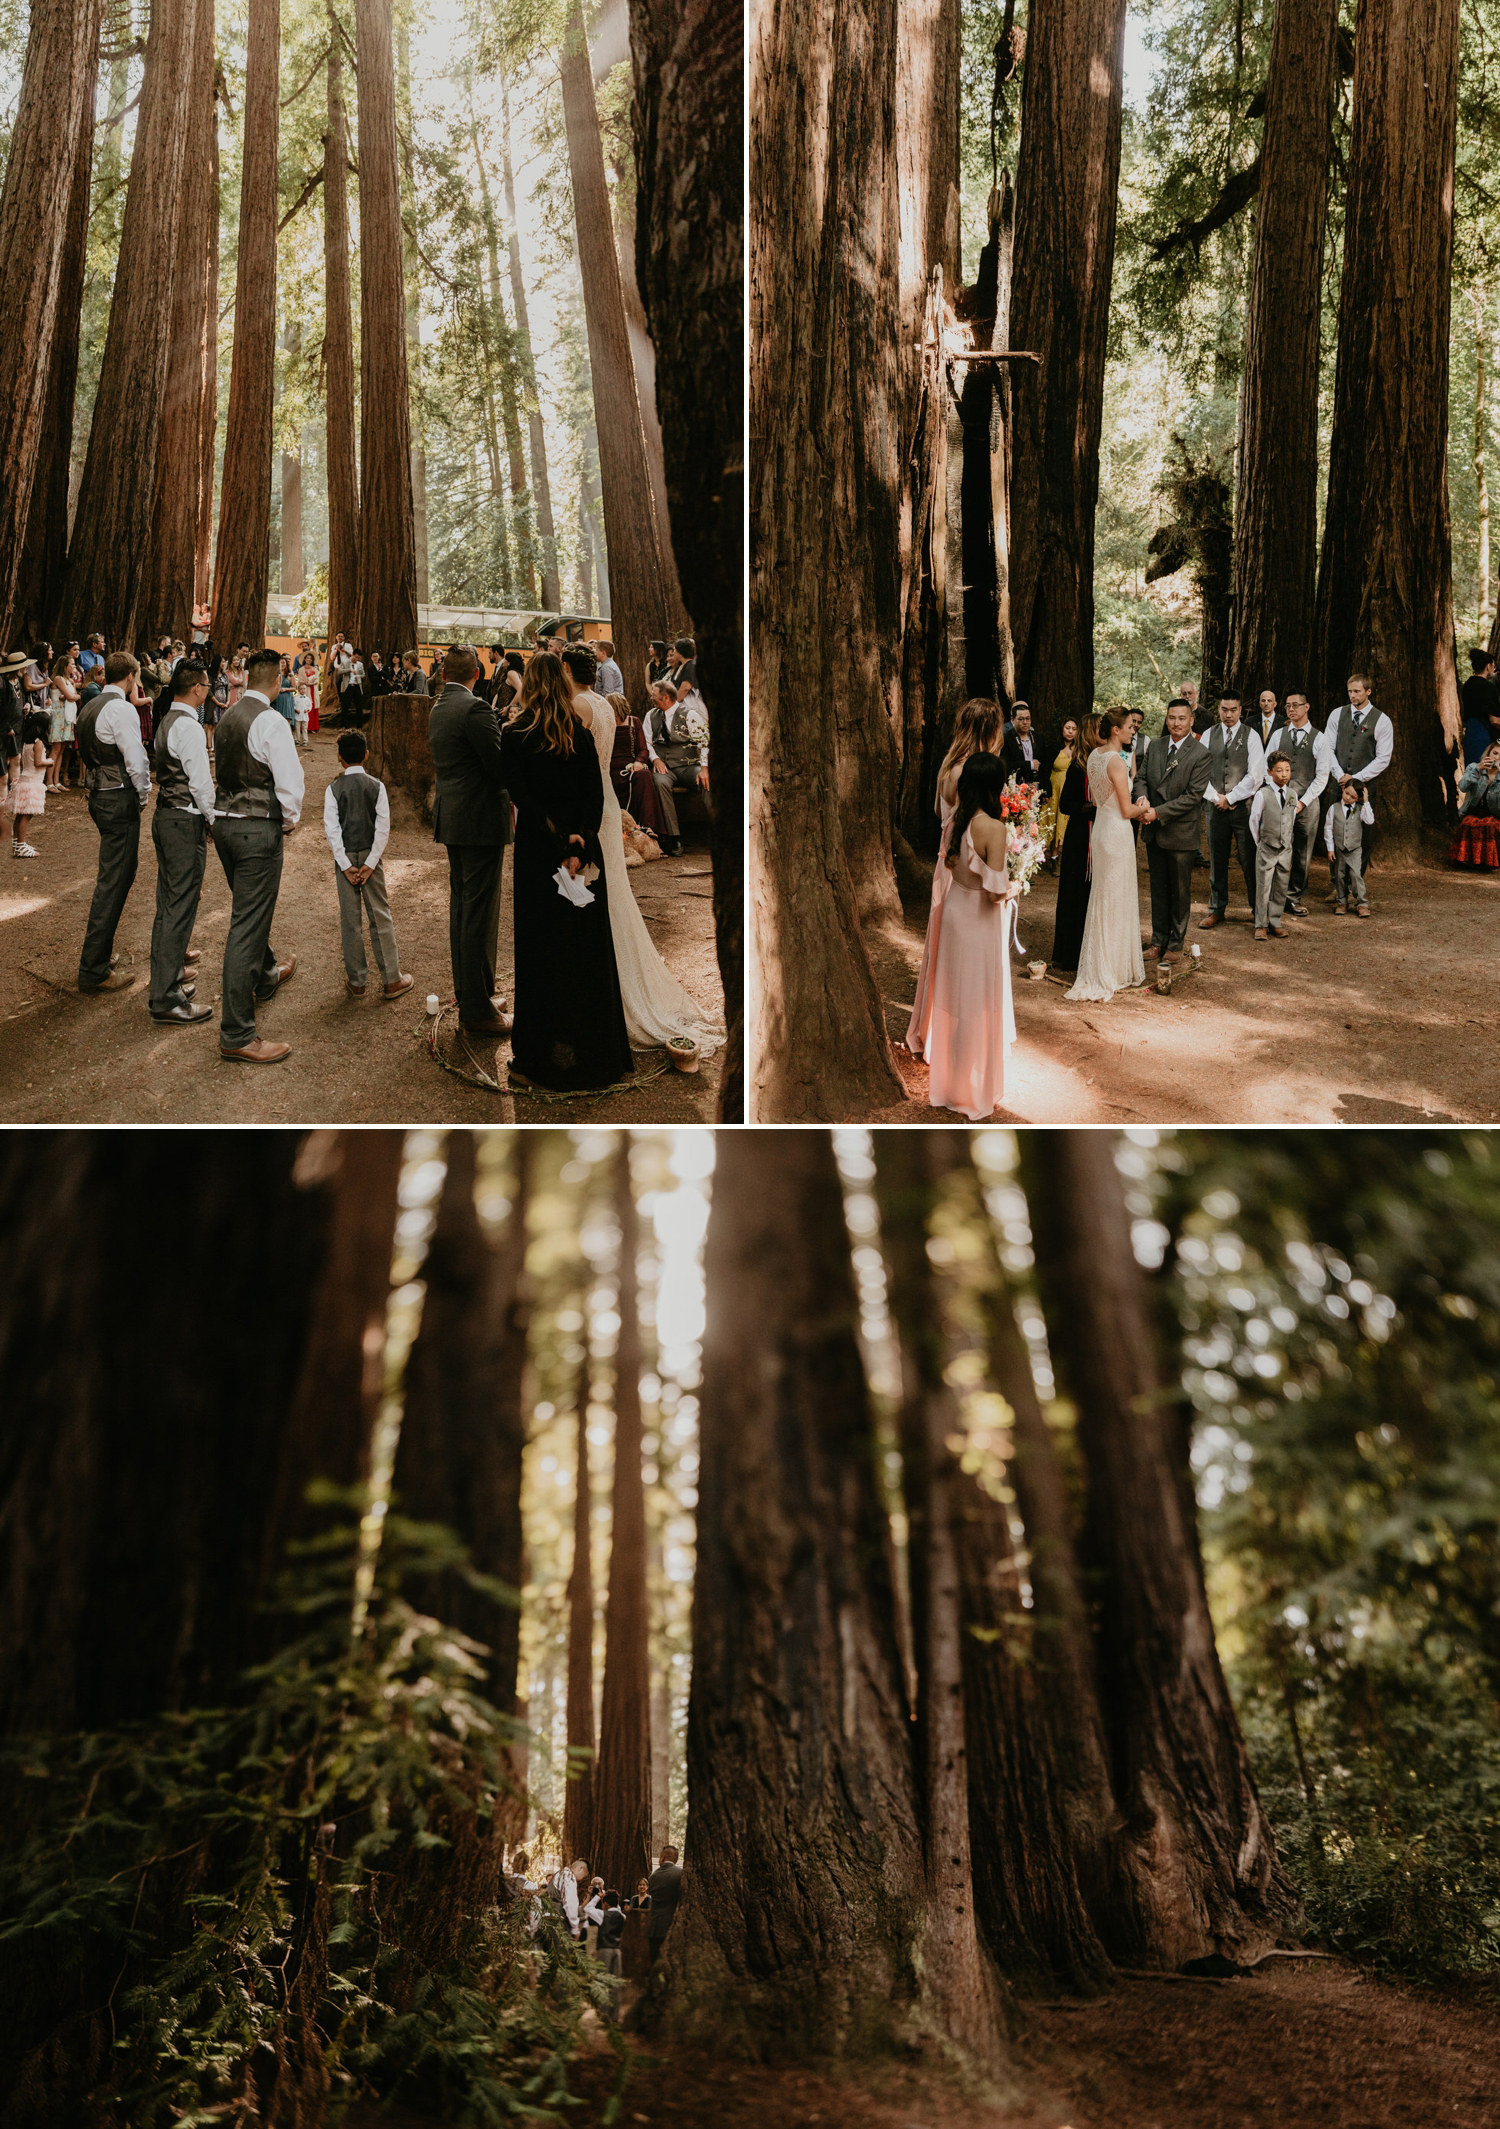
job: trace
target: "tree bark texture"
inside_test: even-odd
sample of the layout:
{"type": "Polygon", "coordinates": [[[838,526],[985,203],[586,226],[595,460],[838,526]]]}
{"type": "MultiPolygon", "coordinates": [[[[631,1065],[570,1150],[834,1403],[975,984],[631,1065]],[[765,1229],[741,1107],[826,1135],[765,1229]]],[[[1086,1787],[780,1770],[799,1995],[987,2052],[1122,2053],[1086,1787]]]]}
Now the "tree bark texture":
{"type": "Polygon", "coordinates": [[[216,108],[209,138],[210,184],[209,253],[204,292],[204,377],[199,409],[199,513],[195,544],[194,604],[205,608],[211,604],[218,404],[220,219],[221,215],[220,158],[216,108]]]}
{"type": "Polygon", "coordinates": [[[615,1157],[614,1198],[619,1235],[618,1310],[620,1320],[615,1369],[615,1428],[610,1570],[605,1612],[605,1649],[598,1771],[594,1797],[594,1866],[612,1887],[632,1889],[652,1862],[649,1624],[640,1381],[642,1360],[638,1300],[638,1215],[631,1180],[629,1134],[621,1133],[615,1157]]]}
{"type": "Polygon", "coordinates": [[[233,342],[212,601],[212,640],[219,645],[261,645],[266,637],[275,377],[280,21],[279,0],[250,0],[246,69],[244,134],[233,342]]]}
{"type": "Polygon", "coordinates": [[[190,97],[197,0],[154,0],[109,321],[73,530],[57,636],[62,640],[101,631],[110,645],[134,644],[145,563],[172,323],[172,295],[190,97]]]}
{"type": "Polygon", "coordinates": [[[535,547],[531,519],[531,499],[521,427],[522,366],[504,306],[499,259],[499,231],[478,122],[473,109],[471,87],[469,116],[471,145],[477,175],[488,268],[487,296],[482,307],[488,360],[499,387],[500,415],[509,467],[511,501],[518,552],[518,596],[523,607],[536,608],[538,596],[535,547]]]}
{"type": "MultiPolygon", "coordinates": [[[[678,576],[666,480],[663,438],[657,395],[655,349],[647,322],[637,269],[638,228],[634,157],[625,144],[614,165],[616,185],[613,201],[616,220],[616,246],[628,334],[636,378],[648,472],[657,524],[657,539],[670,634],[693,634],[693,621],[686,608],[678,576]]],[[[711,35],[718,22],[705,29],[711,35]]]]}
{"type": "Polygon", "coordinates": [[[329,533],[328,635],[357,629],[359,529],[358,465],[356,445],[348,191],[348,147],[340,38],[330,9],[323,201],[324,205],[325,309],[324,367],[329,533]]]}
{"type": "Polygon", "coordinates": [[[421,297],[421,270],[415,237],[416,191],[411,145],[412,124],[410,50],[410,14],[404,10],[398,21],[398,98],[401,128],[401,162],[404,185],[403,214],[403,279],[408,368],[412,392],[412,440],[411,461],[416,599],[420,609],[430,598],[430,565],[426,481],[425,426],[422,410],[421,297]]]}
{"type": "Polygon", "coordinates": [[[728,1031],[719,1113],[729,1123],[744,1116],[744,649],[743,582],[744,423],[743,404],[743,33],[741,13],[710,0],[635,0],[630,10],[636,183],[635,276],[655,352],[655,405],[660,421],[674,572],[695,628],[700,682],[709,718],[715,928],[728,1031]]]}
{"type": "Polygon", "coordinates": [[[629,341],[589,53],[580,0],[573,0],[564,32],[560,68],[580,272],[582,280],[607,544],[610,558],[612,635],[632,709],[643,718],[647,710],[644,675],[651,637],[667,637],[670,625],[645,449],[642,420],[629,341]]]}
{"type": "Polygon", "coordinates": [[[883,840],[888,881],[895,760],[881,659],[898,638],[899,365],[898,194],[893,103],[896,69],[896,0],[841,0],[831,13],[807,0],[778,0],[757,12],[750,67],[752,214],[749,242],[751,303],[752,611],[750,686],[751,953],[755,1018],[749,1031],[752,1115],[764,1121],[805,1121],[868,1113],[902,1099],[878,988],[858,924],[871,838],[883,840]],[[872,731],[886,719],[885,756],[851,776],[849,734],[872,731]]]}
{"type": "MultiPolygon", "coordinates": [[[[18,618],[17,593],[49,403],[60,381],[52,349],[60,324],[67,335],[73,283],[81,296],[82,260],[70,254],[79,165],[89,165],[102,0],[34,0],[21,86],[0,199],[0,280],[15,327],[0,343],[0,643],[11,644],[18,618]]],[[[52,467],[42,466],[44,484],[52,467]]]]}
{"type": "Polygon", "coordinates": [[[1022,1159],[1041,1290],[1056,1365],[1078,1414],[1078,1435],[1087,1473],[1085,1560],[1095,1586],[1099,1691],[1115,1794],[1124,1817],[1128,1852],[1110,1917],[1114,1956],[1178,1967],[1189,1957],[1265,1948],[1296,1913],[1296,1899],[1280,1869],[1220,1666],[1204,1588],[1181,1394],[1166,1380],[1109,1134],[1045,1131],[1024,1137],[1022,1159]]]}
{"type": "Polygon", "coordinates": [[[1011,591],[1017,693],[1049,729],[1088,712],[1093,702],[1094,540],[1109,300],[1115,242],[1120,150],[1125,0],[1036,0],[1028,18],[1015,215],[1011,344],[1041,355],[1014,383],[1011,591]]]}
{"type": "Polygon", "coordinates": [[[541,415],[521,259],[511,151],[508,79],[502,77],[501,94],[503,181],[508,233],[508,266],[516,324],[516,344],[527,413],[533,492],[535,503],[542,605],[551,612],[561,611],[561,595],[544,426],[541,415]]]}
{"type": "Polygon", "coordinates": [[[305,584],[303,540],[301,461],[297,454],[284,451],[280,454],[280,484],[281,506],[279,589],[285,595],[301,594],[305,584]]]}
{"type": "Polygon", "coordinates": [[[217,315],[208,290],[216,208],[215,0],[197,0],[182,174],[182,194],[172,290],[171,325],[141,619],[147,634],[165,633],[188,644],[191,640],[201,505],[203,403],[209,365],[217,366],[217,315]]]}
{"type": "Polygon", "coordinates": [[[1246,327],[1234,540],[1232,628],[1227,660],[1227,681],[1249,705],[1268,687],[1283,701],[1289,691],[1310,692],[1316,597],[1319,347],[1338,17],[1338,0],[1278,0],[1273,17],[1256,211],[1255,251],[1246,327]]]}
{"type": "Polygon", "coordinates": [[[909,2036],[920,2015],[926,1892],[905,1686],[898,1643],[889,1530],[877,1473],[877,1441],[858,1343],[859,1318],[837,1169],[825,1132],[720,1133],[705,1262],[708,1316],[704,1345],[692,1674],[687,1744],[692,1850],[681,1907],[653,1977],[647,2008],[669,2031],[742,2056],[865,2056],[909,2036]]]}
{"type": "Polygon", "coordinates": [[[1414,848],[1423,819],[1444,817],[1439,772],[1442,748],[1457,746],[1462,730],[1454,662],[1447,457],[1450,311],[1459,0],[1361,0],[1358,17],[1335,394],[1325,525],[1317,595],[1317,679],[1324,713],[1346,700],[1349,672],[1367,670],[1376,704],[1393,721],[1394,755],[1379,788],[1381,828],[1394,848],[1414,848]]]}
{"type": "Polygon", "coordinates": [[[591,1552],[592,1494],[588,1433],[591,1380],[591,1362],[586,1350],[580,1368],[577,1399],[577,1450],[572,1562],[568,1586],[566,1741],[568,1760],[562,1835],[565,1863],[593,1858],[595,1767],[597,1747],[594,1692],[594,1644],[595,1610],[591,1552]]]}
{"type": "Polygon", "coordinates": [[[356,632],[365,651],[415,646],[418,640],[411,462],[411,415],[406,343],[399,154],[396,122],[392,0],[356,0],[361,284],[360,513],[358,620],[356,632]]]}

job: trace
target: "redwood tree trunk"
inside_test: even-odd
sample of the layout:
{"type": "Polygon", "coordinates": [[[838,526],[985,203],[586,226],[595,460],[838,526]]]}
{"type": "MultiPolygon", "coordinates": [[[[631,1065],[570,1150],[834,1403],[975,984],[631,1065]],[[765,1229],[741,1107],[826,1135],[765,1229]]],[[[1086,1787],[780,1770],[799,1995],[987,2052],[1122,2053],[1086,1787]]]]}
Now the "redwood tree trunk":
{"type": "Polygon", "coordinates": [[[1361,0],[1358,16],[1337,365],[1325,527],[1317,596],[1316,676],[1325,712],[1345,701],[1350,670],[1368,672],[1375,702],[1394,724],[1394,759],[1379,781],[1379,815],[1392,847],[1414,848],[1423,818],[1444,818],[1438,773],[1441,749],[1459,744],[1461,723],[1454,664],[1447,456],[1450,304],[1459,0],[1361,0]]]}
{"type": "Polygon", "coordinates": [[[511,151],[508,79],[501,77],[501,105],[504,196],[508,231],[508,266],[516,324],[516,348],[527,411],[533,496],[535,504],[542,605],[551,612],[561,611],[561,596],[545,436],[539,401],[520,251],[511,151]]]}
{"type": "Polygon", "coordinates": [[[77,349],[76,304],[80,300],[83,261],[72,224],[79,166],[89,167],[102,0],[33,0],[25,63],[0,200],[0,279],[16,329],[0,338],[0,641],[11,644],[19,616],[16,599],[46,418],[59,381],[52,345],[60,324],[77,349]]]}
{"type": "Polygon", "coordinates": [[[172,292],[190,98],[197,0],[154,0],[109,322],[79,495],[57,635],[64,640],[101,630],[110,645],[134,644],[145,568],[172,323],[172,292]]]}
{"type": "Polygon", "coordinates": [[[296,454],[283,451],[280,455],[280,484],[281,506],[279,591],[288,595],[301,594],[305,583],[303,540],[301,460],[296,454]]]}
{"type": "Polygon", "coordinates": [[[280,0],[249,0],[244,133],[233,346],[214,575],[211,639],[218,645],[262,644],[266,636],[275,376],[280,0]]]}
{"type": "Polygon", "coordinates": [[[667,636],[670,627],[645,450],[643,426],[628,335],[592,73],[580,0],[572,0],[564,33],[560,68],[580,272],[582,281],[611,581],[611,631],[632,709],[643,718],[648,708],[644,677],[650,638],[667,636]]]}
{"type": "Polygon", "coordinates": [[[1283,701],[1289,691],[1310,691],[1316,592],[1319,351],[1338,0],[1283,0],[1274,9],[1257,198],[1255,252],[1246,329],[1234,546],[1232,625],[1225,678],[1248,704],[1268,687],[1283,701]]]}
{"type": "Polygon", "coordinates": [[[1085,715],[1093,702],[1094,542],[1104,374],[1119,178],[1125,0],[1034,0],[1028,20],[1015,210],[1011,346],[1040,354],[1013,382],[1012,543],[1010,589],[1018,696],[1040,705],[1046,722],[1085,715]]]}
{"type": "Polygon", "coordinates": [[[858,914],[871,882],[852,873],[844,833],[884,839],[888,876],[895,755],[848,783],[840,733],[874,730],[883,705],[882,648],[897,627],[897,443],[890,429],[899,335],[897,189],[893,109],[896,62],[896,0],[842,0],[832,26],[814,0],[777,0],[757,11],[750,64],[752,189],[750,441],[754,476],[750,706],[752,993],[750,1112],[759,1119],[798,1121],[863,1115],[904,1098],[858,914]]]}
{"type": "Polygon", "coordinates": [[[568,1586],[566,1737],[568,1760],[562,1835],[565,1863],[593,1858],[596,1741],[593,1661],[595,1616],[591,1547],[592,1493],[588,1437],[591,1370],[587,1348],[580,1367],[577,1401],[577,1449],[572,1561],[568,1586]]]}
{"type": "Polygon", "coordinates": [[[618,1310],[620,1321],[615,1370],[615,1429],[609,1585],[605,1613],[605,1650],[598,1773],[594,1796],[594,1866],[612,1887],[632,1889],[652,1863],[649,1617],[640,1389],[641,1353],[637,1279],[638,1217],[630,1171],[630,1137],[622,1132],[615,1157],[614,1198],[619,1235],[618,1310]]]}
{"type": "Polygon", "coordinates": [[[728,1123],[744,1116],[743,1011],[744,892],[743,401],[743,37],[740,11],[699,0],[634,0],[630,13],[635,86],[635,273],[655,353],[655,387],[677,578],[695,627],[700,683],[709,714],[715,924],[719,971],[727,1007],[728,1041],[718,1114],[728,1123]]]}
{"type": "Polygon", "coordinates": [[[204,368],[199,406],[199,511],[195,544],[194,604],[206,608],[211,599],[218,401],[220,213],[220,161],[216,110],[209,138],[210,186],[209,251],[204,291],[204,368]]]}
{"type": "Polygon", "coordinates": [[[207,362],[217,362],[217,317],[211,313],[208,290],[210,263],[215,248],[216,170],[211,146],[216,129],[215,77],[215,0],[197,0],[176,262],[173,279],[171,327],[147,561],[147,588],[143,588],[141,622],[148,634],[165,633],[190,644],[201,504],[203,400],[207,362]]]}
{"type": "Polygon", "coordinates": [[[411,457],[411,428],[403,279],[403,253],[391,0],[356,0],[361,290],[360,504],[358,634],[365,650],[416,646],[418,637],[411,457]]]}
{"type": "Polygon", "coordinates": [[[341,45],[334,16],[330,8],[324,179],[325,337],[324,346],[329,536],[328,634],[353,633],[357,625],[359,526],[358,465],[356,448],[348,195],[348,152],[341,45]]]}

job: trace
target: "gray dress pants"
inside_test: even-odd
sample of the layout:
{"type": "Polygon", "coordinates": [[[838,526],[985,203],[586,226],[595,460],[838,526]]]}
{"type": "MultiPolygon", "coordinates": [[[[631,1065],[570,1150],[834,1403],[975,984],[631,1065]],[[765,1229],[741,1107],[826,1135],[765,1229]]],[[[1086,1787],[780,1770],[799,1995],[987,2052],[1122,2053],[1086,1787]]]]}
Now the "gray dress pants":
{"type": "Polygon", "coordinates": [[[450,870],[450,956],[460,1021],[478,1025],[493,1014],[504,844],[451,844],[446,846],[450,870]]]}
{"type": "Polygon", "coordinates": [[[97,880],[88,918],[79,966],[78,987],[82,992],[97,988],[109,976],[115,933],[138,868],[142,807],[134,785],[90,792],[87,806],[100,836],[97,880]]]}
{"type": "Polygon", "coordinates": [[[200,900],[208,843],[207,825],[200,814],[171,806],[158,799],[151,832],[157,861],[156,909],[151,942],[150,1011],[158,1014],[186,1002],[180,979],[200,900]]]}
{"type": "Polygon", "coordinates": [[[1256,876],[1255,923],[1256,929],[1264,929],[1270,924],[1280,925],[1283,916],[1293,860],[1292,848],[1274,849],[1264,846],[1256,846],[1256,876]]]}
{"type": "Polygon", "coordinates": [[[225,947],[221,1016],[221,1048],[241,1048],[256,1040],[255,999],[268,1000],[275,996],[277,959],[269,941],[283,864],[284,838],[282,823],[268,819],[219,817],[212,832],[232,895],[232,914],[225,947]]]}
{"type": "MultiPolygon", "coordinates": [[[[374,957],[385,984],[395,983],[400,973],[397,947],[382,863],[374,868],[369,879],[358,887],[351,884],[343,871],[335,867],[343,955],[348,982],[363,988],[369,976],[361,917],[367,918],[374,957]]],[[[365,855],[348,852],[352,865],[359,866],[366,861],[365,855]]]]}

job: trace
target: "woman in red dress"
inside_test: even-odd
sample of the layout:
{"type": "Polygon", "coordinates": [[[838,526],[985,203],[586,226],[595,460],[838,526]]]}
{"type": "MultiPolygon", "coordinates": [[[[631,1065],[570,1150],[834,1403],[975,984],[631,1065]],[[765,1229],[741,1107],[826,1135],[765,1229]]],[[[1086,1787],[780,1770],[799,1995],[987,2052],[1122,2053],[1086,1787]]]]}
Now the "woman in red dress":
{"type": "Polygon", "coordinates": [[[616,730],[611,761],[611,780],[621,808],[630,812],[633,818],[660,841],[666,832],[643,726],[631,712],[626,697],[616,692],[606,698],[616,717],[616,730]]]}

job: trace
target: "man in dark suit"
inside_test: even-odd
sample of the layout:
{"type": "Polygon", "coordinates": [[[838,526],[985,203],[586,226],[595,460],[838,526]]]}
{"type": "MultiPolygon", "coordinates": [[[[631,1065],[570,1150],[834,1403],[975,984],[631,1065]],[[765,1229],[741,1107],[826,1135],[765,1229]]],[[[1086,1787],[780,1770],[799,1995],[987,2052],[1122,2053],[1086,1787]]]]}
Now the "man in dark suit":
{"type": "Polygon", "coordinates": [[[1033,729],[1031,712],[1028,704],[1018,701],[1013,708],[1011,723],[1006,728],[1001,757],[1007,781],[1013,776],[1023,783],[1035,785],[1045,780],[1040,739],[1033,729]]]}
{"type": "Polygon", "coordinates": [[[650,1956],[653,1963],[660,1954],[661,1947],[675,1914],[681,1894],[682,1875],[677,1848],[666,1845],[661,1851],[659,1868],[650,1876],[648,1887],[650,1902],[648,1929],[650,1956]]]}
{"type": "Polygon", "coordinates": [[[503,780],[500,733],[495,711],[472,691],[480,667],[473,647],[457,644],[446,651],[442,664],[443,685],[429,715],[429,739],[435,768],[434,839],[446,846],[450,870],[450,952],[460,1023],[471,1032],[499,1036],[510,1034],[513,1019],[498,1007],[494,998],[503,854],[512,834],[512,811],[503,780]]]}
{"type": "Polygon", "coordinates": [[[1265,689],[1260,692],[1255,715],[1248,720],[1250,727],[1260,739],[1264,750],[1270,751],[1275,734],[1287,720],[1279,705],[1274,690],[1265,689]]]}
{"type": "Polygon", "coordinates": [[[1199,823],[1210,772],[1209,752],[1191,731],[1192,713],[1186,702],[1174,701],[1167,710],[1165,731],[1149,742],[1133,785],[1133,798],[1146,800],[1151,810],[1142,816],[1142,837],[1146,844],[1152,908],[1152,943],[1146,951],[1168,965],[1183,946],[1191,909],[1191,873],[1199,842],[1199,823]]]}

